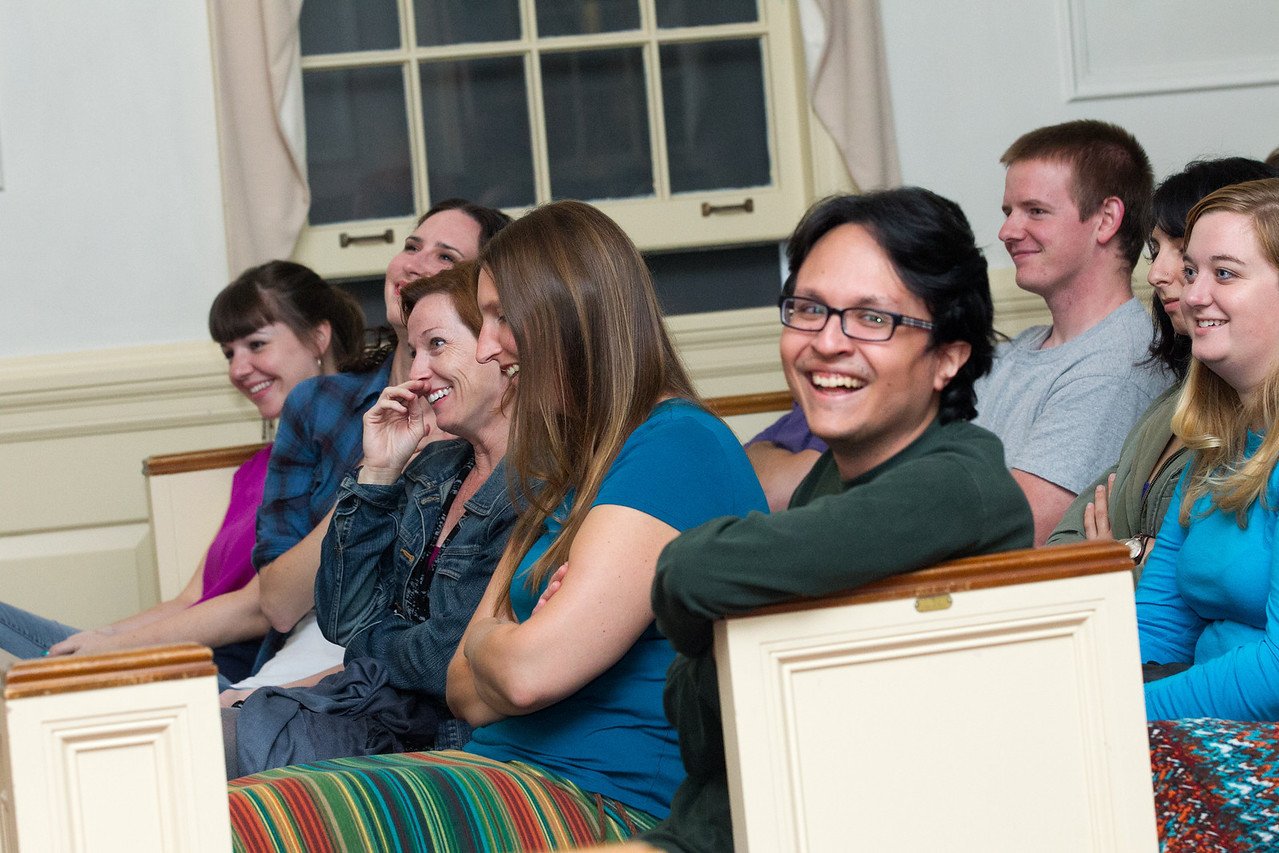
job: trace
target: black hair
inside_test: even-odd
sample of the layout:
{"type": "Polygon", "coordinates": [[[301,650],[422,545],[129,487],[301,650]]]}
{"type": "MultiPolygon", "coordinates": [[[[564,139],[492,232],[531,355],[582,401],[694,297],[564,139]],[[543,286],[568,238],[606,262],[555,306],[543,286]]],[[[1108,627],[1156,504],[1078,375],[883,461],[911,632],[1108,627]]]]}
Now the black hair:
{"type": "MultiPolygon", "coordinates": [[[[499,232],[512,222],[512,218],[500,210],[482,205],[462,198],[450,197],[437,202],[418,218],[415,228],[436,214],[450,210],[458,210],[471,218],[480,226],[480,236],[478,244],[481,249],[499,232]]],[[[357,373],[377,369],[393,354],[398,344],[397,334],[389,326],[385,325],[370,330],[370,341],[359,358],[353,361],[346,369],[357,373]]]]}
{"type": "Polygon", "coordinates": [[[990,370],[994,352],[993,306],[985,257],[976,244],[972,228],[958,205],[926,189],[906,187],[858,195],[835,195],[819,201],[810,208],[790,238],[786,248],[789,270],[783,293],[794,294],[796,274],[815,245],[827,233],[842,225],[855,224],[867,229],[888,256],[907,289],[926,304],[935,327],[931,333],[932,347],[958,340],[970,344],[970,357],[941,393],[939,416],[943,423],[976,417],[975,381],[990,370]]]}
{"type": "MultiPolygon", "coordinates": [[[[1175,240],[1182,240],[1185,235],[1186,218],[1192,207],[1209,194],[1223,187],[1252,180],[1279,177],[1279,169],[1257,160],[1243,157],[1230,157],[1218,159],[1192,161],[1181,171],[1165,179],[1153,193],[1153,225],[1175,240]]],[[[1177,335],[1157,293],[1152,299],[1151,317],[1154,330],[1147,363],[1164,364],[1179,380],[1186,375],[1191,355],[1189,336],[1177,335]]]]}
{"type": "Polygon", "coordinates": [[[330,324],[330,345],[336,366],[340,368],[360,355],[363,344],[365,320],[361,308],[353,297],[330,284],[309,268],[293,262],[277,260],[247,269],[216,296],[209,313],[208,324],[211,337],[221,345],[242,337],[273,323],[283,323],[304,343],[310,343],[312,333],[323,321],[330,324]]]}
{"type": "Polygon", "coordinates": [[[434,203],[417,221],[418,226],[435,214],[448,210],[457,210],[469,216],[480,226],[481,232],[479,242],[481,249],[496,234],[513,221],[511,217],[500,210],[475,203],[462,198],[452,197],[434,203]]]}

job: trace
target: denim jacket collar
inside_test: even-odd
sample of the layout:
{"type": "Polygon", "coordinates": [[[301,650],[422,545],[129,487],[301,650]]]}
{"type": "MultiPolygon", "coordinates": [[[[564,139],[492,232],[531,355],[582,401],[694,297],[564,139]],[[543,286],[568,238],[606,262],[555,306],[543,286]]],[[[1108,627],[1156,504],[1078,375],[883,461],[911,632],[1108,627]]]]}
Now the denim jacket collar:
{"type": "MultiPolygon", "coordinates": [[[[433,493],[443,484],[434,473],[440,471],[456,471],[473,453],[473,449],[469,443],[461,439],[432,442],[409,464],[404,473],[405,478],[433,493]]],[[[467,513],[479,516],[489,516],[498,502],[506,496],[507,491],[505,458],[503,458],[479,489],[465,504],[467,513]]]]}

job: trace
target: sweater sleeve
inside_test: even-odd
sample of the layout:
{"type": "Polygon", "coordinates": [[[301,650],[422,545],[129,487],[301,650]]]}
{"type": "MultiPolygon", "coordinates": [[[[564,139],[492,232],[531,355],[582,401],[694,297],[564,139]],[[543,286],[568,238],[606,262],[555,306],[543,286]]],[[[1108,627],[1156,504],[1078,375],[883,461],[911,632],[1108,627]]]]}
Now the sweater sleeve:
{"type": "Polygon", "coordinates": [[[660,555],[652,599],[660,628],[680,652],[690,656],[704,653],[711,643],[711,624],[717,618],[796,598],[814,597],[855,588],[886,576],[923,567],[962,553],[985,540],[990,513],[984,492],[971,470],[952,455],[937,455],[900,466],[867,483],[772,516],[754,512],[744,518],[719,518],[694,528],[671,542],[660,555]]]}

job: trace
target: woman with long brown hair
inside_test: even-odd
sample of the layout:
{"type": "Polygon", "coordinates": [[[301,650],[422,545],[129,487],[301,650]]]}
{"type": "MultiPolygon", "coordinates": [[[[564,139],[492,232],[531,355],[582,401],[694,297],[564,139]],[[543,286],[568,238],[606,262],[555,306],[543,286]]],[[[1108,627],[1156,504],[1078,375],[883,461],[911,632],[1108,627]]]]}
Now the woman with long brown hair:
{"type": "MultiPolygon", "coordinates": [[[[476,356],[511,377],[511,433],[506,458],[518,502],[526,506],[449,669],[446,695],[452,712],[478,728],[464,751],[343,761],[343,774],[277,770],[246,779],[232,793],[233,824],[243,839],[253,833],[254,814],[269,812],[284,793],[271,782],[277,772],[305,785],[357,787],[394,813],[380,816],[378,830],[403,842],[454,849],[548,849],[624,838],[664,817],[684,773],[675,733],[665,717],[661,695],[674,650],[654,625],[649,595],[659,551],[679,533],[711,519],[765,509],[765,498],[740,445],[726,426],[702,407],[666,333],[647,269],[634,245],[614,222],[589,205],[565,200],[536,209],[498,234],[479,254],[478,296],[483,322],[476,356]]],[[[309,832],[339,833],[360,817],[333,811],[356,796],[330,797],[314,816],[322,829],[274,826],[273,833],[298,832],[298,845],[307,846],[309,832]]]]}

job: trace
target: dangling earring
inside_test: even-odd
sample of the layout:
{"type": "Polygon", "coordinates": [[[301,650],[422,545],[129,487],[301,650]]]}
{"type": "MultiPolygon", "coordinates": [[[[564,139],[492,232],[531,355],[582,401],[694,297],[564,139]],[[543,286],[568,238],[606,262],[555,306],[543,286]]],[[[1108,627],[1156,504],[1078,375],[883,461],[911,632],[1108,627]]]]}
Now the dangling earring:
{"type": "Polygon", "coordinates": [[[317,369],[323,374],[324,370],[322,359],[319,357],[317,357],[316,360],[317,369]]]}
{"type": "Polygon", "coordinates": [[[261,436],[263,442],[272,441],[274,438],[276,427],[276,421],[272,419],[263,418],[261,436]]]}

